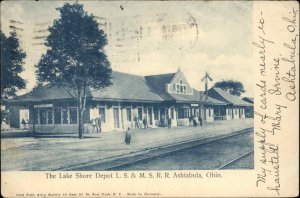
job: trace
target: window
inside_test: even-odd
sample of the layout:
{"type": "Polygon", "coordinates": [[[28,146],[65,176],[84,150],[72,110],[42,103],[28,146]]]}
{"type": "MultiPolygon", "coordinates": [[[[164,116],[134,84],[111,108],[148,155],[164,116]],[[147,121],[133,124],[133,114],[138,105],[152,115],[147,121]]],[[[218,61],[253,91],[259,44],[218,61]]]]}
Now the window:
{"type": "Polygon", "coordinates": [[[184,117],[184,109],[183,108],[179,108],[178,111],[178,119],[183,119],[184,117]]]}
{"type": "Polygon", "coordinates": [[[119,115],[119,108],[113,108],[113,112],[114,124],[114,128],[120,128],[119,115]]]}
{"type": "Polygon", "coordinates": [[[52,109],[48,109],[47,112],[47,124],[53,124],[53,116],[52,109]]]}
{"type": "Polygon", "coordinates": [[[189,109],[187,108],[179,108],[178,111],[178,118],[180,119],[189,118],[189,109]]]}
{"type": "Polygon", "coordinates": [[[154,112],[153,110],[154,114],[154,120],[158,120],[159,118],[158,112],[158,108],[154,108],[154,112]]]}
{"type": "Polygon", "coordinates": [[[70,119],[70,124],[77,124],[77,108],[71,108],[69,109],[70,119]]]}
{"type": "Polygon", "coordinates": [[[218,108],[213,108],[213,111],[217,113],[215,113],[216,116],[220,116],[220,113],[218,108]]]}
{"type": "Polygon", "coordinates": [[[171,119],[174,119],[174,108],[171,108],[171,113],[170,111],[171,115],[171,119]]]}
{"type": "Polygon", "coordinates": [[[180,85],[177,85],[176,88],[176,92],[179,93],[180,93],[180,85]]]}
{"type": "Polygon", "coordinates": [[[152,125],[153,124],[152,115],[152,108],[148,108],[147,111],[147,118],[149,125],[152,125]]]}
{"type": "Polygon", "coordinates": [[[131,109],[129,108],[126,109],[127,121],[132,121],[131,118],[131,109]]]}
{"type": "Polygon", "coordinates": [[[46,125],[46,110],[44,109],[40,109],[39,113],[40,119],[40,124],[44,125],[45,123],[46,125]]]}
{"type": "Polygon", "coordinates": [[[142,120],[142,108],[138,108],[138,116],[139,120],[142,120]]]}
{"type": "Polygon", "coordinates": [[[68,109],[66,108],[62,108],[62,123],[64,124],[68,124],[68,109]]]}
{"type": "Polygon", "coordinates": [[[54,111],[54,123],[57,124],[61,124],[61,108],[55,108],[54,111]]]}
{"type": "Polygon", "coordinates": [[[176,92],[179,93],[187,93],[187,88],[186,84],[183,84],[183,81],[180,81],[180,83],[177,83],[176,86],[176,92]]]}
{"type": "Polygon", "coordinates": [[[34,111],[34,124],[39,124],[39,112],[36,108],[34,111]]]}
{"type": "Polygon", "coordinates": [[[99,115],[101,116],[101,120],[104,124],[105,122],[105,108],[99,108],[99,115]]]}
{"type": "Polygon", "coordinates": [[[189,118],[189,110],[190,109],[186,108],[184,110],[184,118],[189,118]]]}
{"type": "Polygon", "coordinates": [[[83,113],[84,115],[83,120],[84,118],[84,123],[86,124],[90,124],[90,111],[89,110],[85,110],[83,113]]]}

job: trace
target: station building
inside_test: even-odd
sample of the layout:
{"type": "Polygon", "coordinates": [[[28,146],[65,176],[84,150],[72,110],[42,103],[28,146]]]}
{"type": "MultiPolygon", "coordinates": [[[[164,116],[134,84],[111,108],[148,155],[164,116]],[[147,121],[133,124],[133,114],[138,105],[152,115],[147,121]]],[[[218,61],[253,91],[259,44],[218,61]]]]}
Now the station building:
{"type": "Polygon", "coordinates": [[[216,106],[214,107],[215,119],[227,120],[238,119],[244,119],[246,116],[245,110],[249,107],[254,105],[243,100],[236,96],[235,96],[220,88],[214,88],[208,89],[208,94],[209,96],[226,103],[226,106],[221,106],[223,107],[216,106]]]}
{"type": "MultiPolygon", "coordinates": [[[[142,127],[142,120],[145,118],[149,127],[160,127],[162,119],[171,118],[171,123],[172,127],[189,125],[189,117],[196,115],[202,117],[205,122],[212,122],[216,119],[229,119],[231,115],[229,109],[233,109],[237,108],[235,103],[216,97],[211,97],[215,94],[205,94],[196,90],[190,86],[186,78],[180,69],[175,73],[146,76],[141,76],[113,71],[111,80],[113,85],[102,90],[98,90],[88,89],[86,107],[84,118],[84,132],[92,132],[91,120],[101,115],[102,125],[102,130],[105,132],[117,130],[122,131],[129,127],[133,129],[142,127]]],[[[10,101],[10,106],[29,109],[29,124],[31,131],[46,133],[55,133],[59,132],[64,133],[77,132],[78,128],[78,113],[76,104],[71,96],[66,92],[64,88],[49,84],[45,86],[37,88],[26,94],[18,97],[10,101]]],[[[233,116],[232,119],[236,119],[245,118],[244,113],[244,106],[250,105],[246,102],[238,105],[240,112],[239,116],[233,116]]]]}
{"type": "Polygon", "coordinates": [[[247,106],[245,109],[246,118],[253,118],[254,116],[254,98],[252,97],[245,97],[241,99],[245,101],[248,103],[252,104],[252,106],[247,106]]]}

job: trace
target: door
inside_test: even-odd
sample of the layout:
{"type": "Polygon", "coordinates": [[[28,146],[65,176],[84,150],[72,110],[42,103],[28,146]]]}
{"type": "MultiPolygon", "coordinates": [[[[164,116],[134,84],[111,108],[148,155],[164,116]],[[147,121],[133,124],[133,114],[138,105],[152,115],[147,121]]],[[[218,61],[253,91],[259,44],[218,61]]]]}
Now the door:
{"type": "Polygon", "coordinates": [[[138,118],[141,122],[143,118],[142,112],[142,108],[139,107],[138,110],[138,118]]]}
{"type": "Polygon", "coordinates": [[[152,116],[152,108],[148,108],[147,111],[148,116],[147,114],[148,121],[148,124],[151,125],[153,125],[152,116]]]}
{"type": "Polygon", "coordinates": [[[114,128],[120,128],[119,117],[119,108],[113,108],[113,112],[114,124],[114,128]]]}

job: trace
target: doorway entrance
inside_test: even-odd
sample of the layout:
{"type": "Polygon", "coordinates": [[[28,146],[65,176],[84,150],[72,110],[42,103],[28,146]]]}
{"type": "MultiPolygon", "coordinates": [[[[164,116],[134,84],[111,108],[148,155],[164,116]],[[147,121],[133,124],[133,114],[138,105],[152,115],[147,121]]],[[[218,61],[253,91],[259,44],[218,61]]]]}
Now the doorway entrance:
{"type": "Polygon", "coordinates": [[[119,108],[113,108],[113,112],[114,124],[114,128],[120,128],[119,117],[119,108]]]}

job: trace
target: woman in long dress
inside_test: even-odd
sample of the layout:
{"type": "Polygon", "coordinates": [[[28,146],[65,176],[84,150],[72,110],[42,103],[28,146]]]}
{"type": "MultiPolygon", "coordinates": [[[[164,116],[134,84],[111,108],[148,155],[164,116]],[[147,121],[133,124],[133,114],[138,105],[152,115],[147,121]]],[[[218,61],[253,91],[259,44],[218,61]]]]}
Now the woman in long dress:
{"type": "Polygon", "coordinates": [[[131,132],[129,126],[125,134],[125,141],[126,145],[130,146],[131,140],[131,132]]]}

